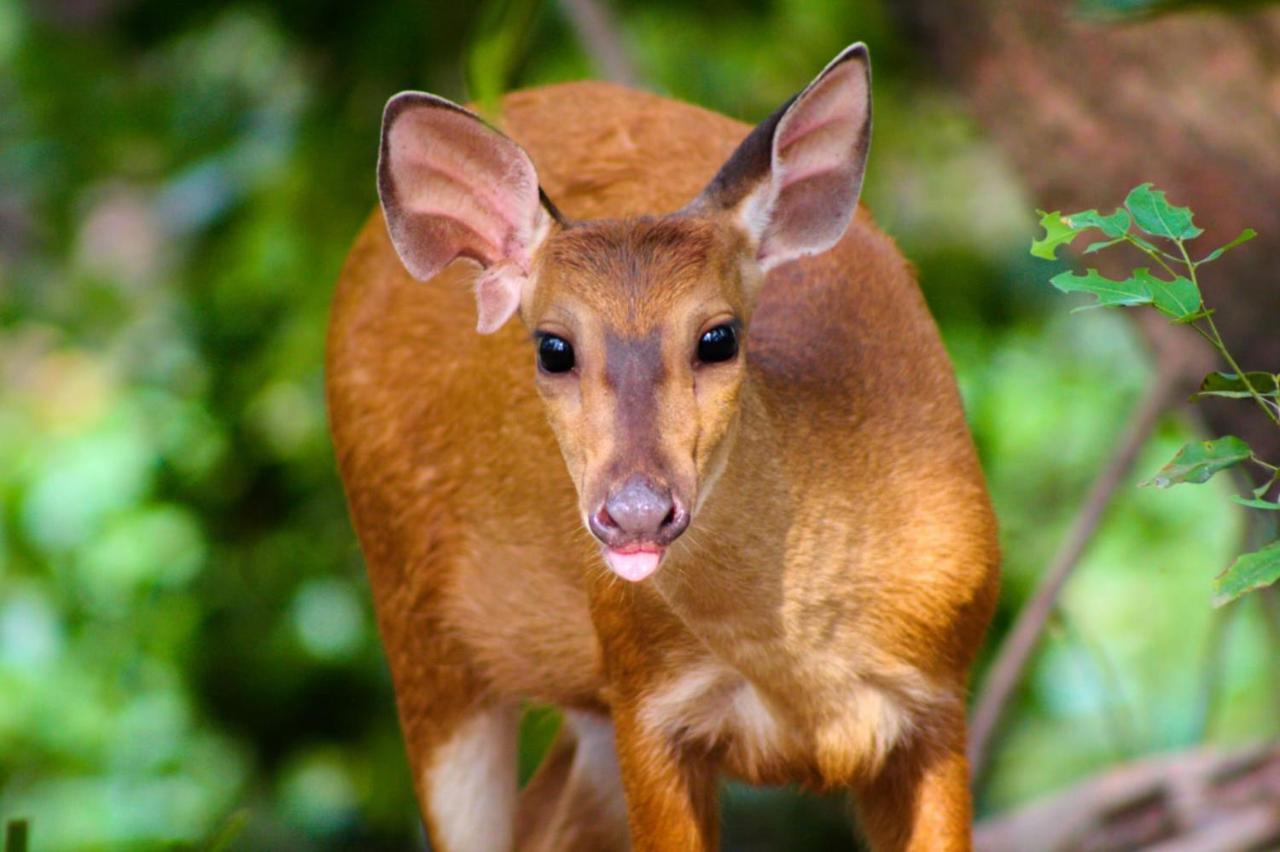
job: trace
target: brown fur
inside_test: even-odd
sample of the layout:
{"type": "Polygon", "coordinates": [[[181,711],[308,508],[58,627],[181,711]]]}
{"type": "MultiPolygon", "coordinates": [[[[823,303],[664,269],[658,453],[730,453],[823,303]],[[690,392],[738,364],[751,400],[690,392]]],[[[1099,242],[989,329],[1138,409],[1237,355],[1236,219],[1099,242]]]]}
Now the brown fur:
{"type": "MultiPolygon", "coordinates": [[[[907,262],[861,209],[836,249],[773,270],[757,297],[738,260],[743,249],[713,217],[631,219],[675,210],[697,194],[746,134],[747,127],[697,108],[599,83],[575,83],[516,93],[504,100],[504,130],[530,153],[546,193],[576,220],[603,220],[554,232],[538,258],[538,284],[520,309],[526,323],[596,323],[575,331],[583,364],[581,382],[535,376],[531,330],[514,321],[487,337],[474,333],[473,267],[457,262],[426,284],[412,280],[396,256],[379,213],[368,220],[338,283],[329,338],[328,389],[336,451],[368,569],[415,781],[435,848],[446,849],[426,781],[439,748],[476,712],[531,698],[612,718],[634,849],[715,849],[714,777],[721,770],[751,782],[854,788],[865,830],[876,849],[967,848],[970,808],[963,754],[966,675],[995,603],[998,560],[993,517],[946,356],[907,262]],[[650,581],[629,585],[605,571],[581,515],[621,471],[649,467],[701,509],[650,581]],[[609,377],[606,335],[633,343],[652,333],[664,349],[646,368],[654,378],[655,447],[632,459],[638,425],[620,422],[618,363],[609,377]],[[745,367],[698,372],[692,399],[674,377],[691,368],[674,348],[717,305],[746,320],[745,367]]],[[[570,744],[561,745],[522,803],[518,827],[536,848],[602,848],[604,840],[573,841],[574,813],[589,821],[596,806],[567,784],[570,744]],[[530,798],[554,803],[562,842],[536,820],[530,798]]]]}

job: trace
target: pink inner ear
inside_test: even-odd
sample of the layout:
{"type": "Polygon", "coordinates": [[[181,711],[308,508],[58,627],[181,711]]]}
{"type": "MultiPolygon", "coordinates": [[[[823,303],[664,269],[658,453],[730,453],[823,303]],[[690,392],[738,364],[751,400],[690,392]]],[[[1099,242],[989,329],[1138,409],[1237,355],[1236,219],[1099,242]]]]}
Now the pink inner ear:
{"type": "Polygon", "coordinates": [[[540,212],[537,177],[531,162],[521,148],[468,113],[428,95],[402,95],[388,107],[389,125],[385,130],[384,161],[380,166],[380,189],[392,240],[410,272],[422,280],[432,277],[456,257],[471,257],[487,269],[505,263],[524,271],[530,260],[540,212]]]}
{"type": "Polygon", "coordinates": [[[866,68],[862,61],[852,60],[838,64],[807,89],[782,118],[774,136],[771,179],[762,191],[769,194],[760,240],[759,260],[766,269],[799,256],[825,251],[838,241],[847,227],[857,203],[865,161],[869,101],[866,68]]]}
{"type": "Polygon", "coordinates": [[[518,310],[524,286],[528,279],[527,274],[509,264],[504,263],[484,271],[476,280],[475,289],[478,316],[477,331],[482,334],[489,334],[498,330],[518,310]]]}

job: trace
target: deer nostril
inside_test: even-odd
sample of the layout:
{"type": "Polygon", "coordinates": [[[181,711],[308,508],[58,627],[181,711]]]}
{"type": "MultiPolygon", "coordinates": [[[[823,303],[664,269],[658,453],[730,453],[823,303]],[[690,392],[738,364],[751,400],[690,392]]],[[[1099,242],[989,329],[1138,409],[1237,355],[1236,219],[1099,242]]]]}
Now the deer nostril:
{"type": "Polygon", "coordinates": [[[636,475],[629,478],[606,501],[603,509],[612,520],[614,529],[636,539],[647,539],[657,534],[674,510],[674,502],[668,489],[657,485],[645,477],[636,475]]]}
{"type": "Polygon", "coordinates": [[[607,507],[603,506],[597,511],[596,520],[601,527],[608,529],[617,529],[618,525],[608,511],[607,507]]]}
{"type": "Polygon", "coordinates": [[[660,529],[662,541],[669,543],[682,535],[689,525],[690,515],[677,503],[667,515],[660,529]]]}

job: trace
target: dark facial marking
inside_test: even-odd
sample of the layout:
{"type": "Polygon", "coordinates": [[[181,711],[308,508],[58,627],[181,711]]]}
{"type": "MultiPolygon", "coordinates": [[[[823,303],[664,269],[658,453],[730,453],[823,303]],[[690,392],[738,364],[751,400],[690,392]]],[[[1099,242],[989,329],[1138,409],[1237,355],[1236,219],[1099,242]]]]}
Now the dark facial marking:
{"type": "Polygon", "coordinates": [[[656,469],[655,461],[660,452],[658,429],[657,390],[666,377],[666,368],[662,358],[660,333],[656,329],[643,337],[624,337],[611,332],[606,334],[605,382],[615,393],[615,420],[619,441],[619,451],[615,462],[618,475],[656,469]]]}

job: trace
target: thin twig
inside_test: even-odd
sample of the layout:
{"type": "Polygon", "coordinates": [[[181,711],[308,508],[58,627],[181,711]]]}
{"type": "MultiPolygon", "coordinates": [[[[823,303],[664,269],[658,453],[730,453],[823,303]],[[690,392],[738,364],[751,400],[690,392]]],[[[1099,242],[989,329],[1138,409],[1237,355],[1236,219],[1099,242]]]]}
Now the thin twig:
{"type": "MultiPolygon", "coordinates": [[[[1280,417],[1275,412],[1271,411],[1263,397],[1254,387],[1246,371],[1241,368],[1227,348],[1212,318],[1212,314],[1208,314],[1204,317],[1213,338],[1211,342],[1240,379],[1254,400],[1274,424],[1280,427],[1280,417]]],[[[1199,293],[1199,285],[1196,269],[1197,264],[1192,262],[1183,240],[1179,239],[1175,241],[1187,267],[1191,280],[1199,293]]]]}
{"type": "Polygon", "coordinates": [[[1000,649],[983,686],[970,725],[969,760],[973,779],[981,777],[993,736],[1008,703],[1021,678],[1046,623],[1064,586],[1078,564],[1117,488],[1127,475],[1142,447],[1181,386],[1186,369],[1184,360],[1175,355],[1160,359],[1155,379],[1133,414],[1116,449],[1094,481],[1086,499],[1032,598],[1024,607],[1000,649]]]}
{"type": "Polygon", "coordinates": [[[575,30],[580,44],[604,79],[632,87],[638,86],[642,82],[630,55],[624,46],[620,30],[603,0],[560,0],[560,4],[575,30]]]}

